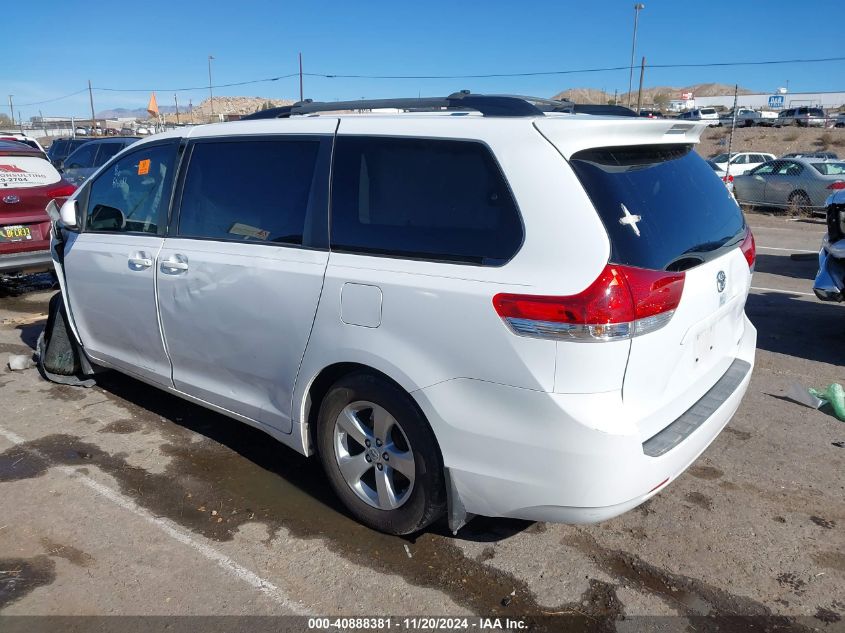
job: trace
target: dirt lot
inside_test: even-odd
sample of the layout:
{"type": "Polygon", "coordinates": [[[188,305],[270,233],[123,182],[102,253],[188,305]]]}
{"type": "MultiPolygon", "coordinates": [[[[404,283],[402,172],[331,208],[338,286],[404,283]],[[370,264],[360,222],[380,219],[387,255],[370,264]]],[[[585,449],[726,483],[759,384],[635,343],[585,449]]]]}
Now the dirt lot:
{"type": "MultiPolygon", "coordinates": [[[[822,224],[750,215],[758,246],[757,270],[746,310],[759,331],[757,363],[749,392],[733,421],[690,470],[644,506],[614,520],[589,527],[477,518],[454,537],[440,526],[408,540],[375,534],[350,520],[337,505],[317,465],[276,444],[258,432],[116,374],[105,374],[97,387],[81,389],[47,383],[34,371],[0,370],[0,615],[368,615],[508,616],[535,630],[655,630],[747,630],[759,622],[742,618],[762,615],[773,631],[843,630],[845,611],[845,451],[832,443],[845,440],[845,423],[783,398],[791,383],[817,387],[842,379],[844,306],[819,303],[810,292],[816,264],[789,255],[814,252],[825,229],[822,224]]],[[[0,353],[29,353],[43,324],[49,293],[33,287],[19,296],[0,298],[0,353]]],[[[41,621],[3,617],[6,630],[35,630],[41,621]]]]}
{"type": "MultiPolygon", "coordinates": [[[[777,156],[795,152],[832,151],[845,159],[845,128],[751,127],[735,129],[732,151],[736,152],[753,151],[772,153],[777,156]]],[[[701,136],[701,143],[695,148],[702,156],[707,157],[723,152],[727,152],[729,128],[723,127],[711,127],[701,136]]]]}

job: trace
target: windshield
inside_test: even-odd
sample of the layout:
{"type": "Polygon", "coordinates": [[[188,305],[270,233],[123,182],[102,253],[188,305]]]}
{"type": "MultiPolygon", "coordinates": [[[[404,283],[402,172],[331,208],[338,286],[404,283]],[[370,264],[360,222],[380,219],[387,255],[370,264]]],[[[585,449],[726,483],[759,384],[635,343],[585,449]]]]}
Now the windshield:
{"type": "Polygon", "coordinates": [[[595,149],[578,152],[572,156],[571,165],[592,201],[604,224],[611,242],[611,262],[654,270],[684,270],[719,256],[724,250],[739,243],[745,235],[745,224],[741,211],[722,181],[692,149],[691,145],[655,145],[595,149]]]}

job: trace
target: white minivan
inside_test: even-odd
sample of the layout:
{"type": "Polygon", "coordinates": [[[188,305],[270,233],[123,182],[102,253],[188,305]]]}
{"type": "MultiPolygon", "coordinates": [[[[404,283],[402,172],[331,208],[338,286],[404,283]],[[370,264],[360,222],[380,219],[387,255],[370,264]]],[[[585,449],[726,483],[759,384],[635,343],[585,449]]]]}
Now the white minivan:
{"type": "Polygon", "coordinates": [[[103,167],[62,208],[52,247],[70,327],[87,366],[111,368],[256,427],[300,453],[319,456],[331,486],[352,514],[372,528],[395,534],[413,533],[445,515],[455,531],[473,514],[566,522],[598,522],[638,506],[677,477],[703,452],[732,417],[750,381],[757,333],[743,312],[754,266],[754,241],[739,208],[712,169],[694,152],[703,124],[558,112],[559,101],[459,93],[446,98],[317,104],[305,102],[261,114],[265,118],[182,129],[135,143],[103,167]],[[338,115],[339,109],[392,108],[408,112],[338,115]]]}

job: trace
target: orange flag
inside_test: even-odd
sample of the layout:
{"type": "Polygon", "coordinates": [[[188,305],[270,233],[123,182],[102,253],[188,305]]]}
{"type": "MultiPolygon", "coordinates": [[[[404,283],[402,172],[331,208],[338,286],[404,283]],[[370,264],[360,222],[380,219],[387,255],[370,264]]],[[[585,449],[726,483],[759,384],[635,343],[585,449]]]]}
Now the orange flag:
{"type": "Polygon", "coordinates": [[[148,113],[153,117],[158,117],[159,113],[156,97],[154,91],[151,95],[147,108],[148,113]]]}

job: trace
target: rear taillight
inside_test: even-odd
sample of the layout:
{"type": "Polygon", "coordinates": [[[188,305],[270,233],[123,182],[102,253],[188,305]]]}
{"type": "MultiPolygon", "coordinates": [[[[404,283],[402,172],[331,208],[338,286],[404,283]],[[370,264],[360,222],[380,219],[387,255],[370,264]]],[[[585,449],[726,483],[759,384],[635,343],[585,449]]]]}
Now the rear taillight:
{"type": "Polygon", "coordinates": [[[53,199],[67,197],[71,196],[76,191],[76,186],[63,181],[55,187],[48,190],[46,195],[52,200],[53,199]]]}
{"type": "Polygon", "coordinates": [[[837,181],[825,187],[829,190],[841,190],[845,189],[845,181],[837,181]]]}
{"type": "Polygon", "coordinates": [[[726,175],[726,176],[722,178],[723,182],[727,182],[726,183],[735,181],[734,180],[734,176],[732,175],[726,175]]]}
{"type": "Polygon", "coordinates": [[[747,234],[741,245],[741,249],[750,269],[753,271],[756,255],[756,249],[754,237],[750,229],[748,229],[747,234]]]}
{"type": "Polygon", "coordinates": [[[562,340],[603,341],[624,339],[654,331],[668,323],[680,301],[684,285],[685,273],[654,271],[612,264],[608,264],[594,282],[579,294],[567,296],[548,296],[505,294],[498,294],[492,299],[495,310],[513,332],[519,335],[562,340]]]}

